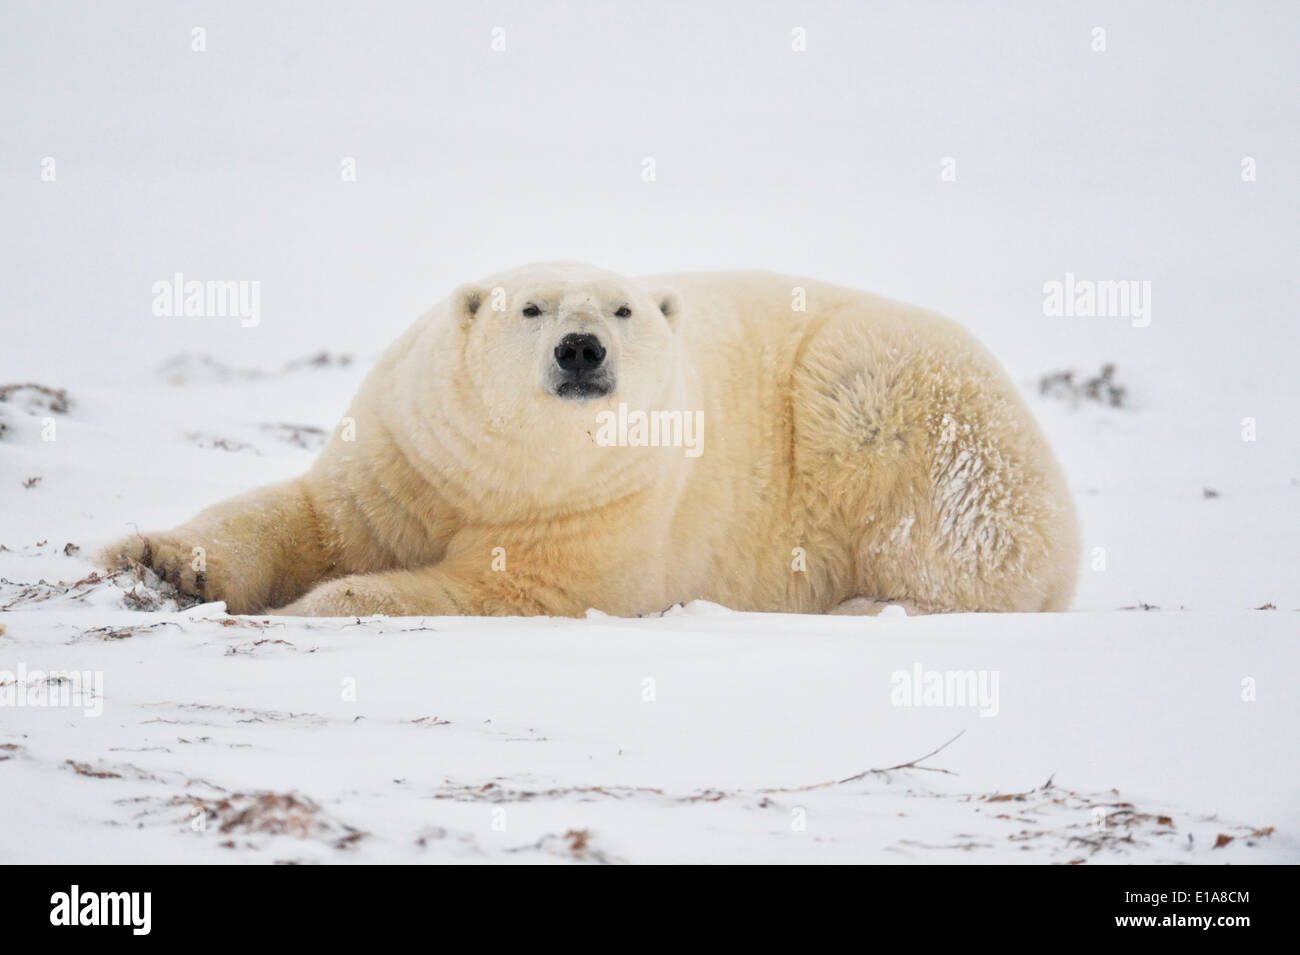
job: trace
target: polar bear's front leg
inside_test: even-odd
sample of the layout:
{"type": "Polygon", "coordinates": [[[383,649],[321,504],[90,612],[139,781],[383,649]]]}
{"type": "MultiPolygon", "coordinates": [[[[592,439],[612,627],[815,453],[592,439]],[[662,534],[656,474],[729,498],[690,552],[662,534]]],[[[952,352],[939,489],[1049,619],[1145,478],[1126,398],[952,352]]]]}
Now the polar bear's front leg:
{"type": "Polygon", "coordinates": [[[395,616],[434,615],[461,615],[471,612],[456,600],[441,573],[434,568],[412,571],[397,571],[349,575],[319,584],[297,600],[272,612],[277,615],[306,617],[366,616],[376,614],[395,616]]]}
{"type": "Polygon", "coordinates": [[[827,611],[831,615],[873,616],[886,615],[895,615],[918,616],[935,612],[923,608],[907,600],[886,600],[862,597],[854,597],[844,601],[827,611]]]}
{"type": "Polygon", "coordinates": [[[329,573],[330,561],[324,550],[322,528],[300,480],[266,487],[222,502],[206,510],[187,523],[167,531],[130,535],[102,550],[99,561],[109,569],[146,567],[184,593],[206,601],[224,600],[230,613],[258,613],[296,598],[329,573]]]}
{"type": "Polygon", "coordinates": [[[394,616],[446,615],[451,616],[582,616],[588,605],[555,587],[522,577],[491,576],[470,572],[450,561],[418,569],[349,575],[322,583],[299,599],[275,611],[279,615],[312,617],[385,615],[394,616]]]}

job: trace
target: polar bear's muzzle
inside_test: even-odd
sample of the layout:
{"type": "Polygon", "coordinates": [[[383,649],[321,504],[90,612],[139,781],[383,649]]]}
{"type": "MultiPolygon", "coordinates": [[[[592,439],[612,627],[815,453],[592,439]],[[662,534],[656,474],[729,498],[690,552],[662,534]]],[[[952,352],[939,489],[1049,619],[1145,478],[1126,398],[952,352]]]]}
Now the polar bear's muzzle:
{"type": "Polygon", "coordinates": [[[547,379],[551,390],[558,397],[578,400],[604,396],[614,389],[615,379],[606,360],[607,351],[596,335],[588,333],[575,334],[571,333],[563,336],[554,348],[554,360],[547,379]]]}

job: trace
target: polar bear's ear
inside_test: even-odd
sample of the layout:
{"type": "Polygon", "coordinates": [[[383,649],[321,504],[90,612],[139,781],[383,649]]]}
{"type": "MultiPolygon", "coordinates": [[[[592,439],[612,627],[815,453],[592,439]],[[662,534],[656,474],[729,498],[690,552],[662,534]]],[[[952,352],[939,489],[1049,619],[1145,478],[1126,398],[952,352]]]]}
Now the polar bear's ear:
{"type": "Polygon", "coordinates": [[[458,323],[463,327],[468,326],[476,316],[483,304],[486,295],[482,289],[474,285],[461,285],[453,292],[450,301],[451,310],[458,323]]]}
{"type": "Polygon", "coordinates": [[[682,302],[680,296],[675,290],[668,288],[660,288],[652,291],[651,296],[668,322],[671,327],[676,328],[678,320],[682,311],[682,302]]]}

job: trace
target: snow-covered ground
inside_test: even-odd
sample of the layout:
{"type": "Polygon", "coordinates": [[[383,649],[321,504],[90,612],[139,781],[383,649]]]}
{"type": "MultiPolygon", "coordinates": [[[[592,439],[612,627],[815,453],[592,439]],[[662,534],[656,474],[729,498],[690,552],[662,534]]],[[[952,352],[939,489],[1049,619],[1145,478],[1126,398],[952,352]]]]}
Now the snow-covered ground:
{"type": "Polygon", "coordinates": [[[1241,12],[1205,4],[963,5],[713,4],[667,20],[649,8],[518,4],[383,16],[345,4],[277,13],[235,2],[212,9],[135,5],[128,11],[49,4],[6,12],[0,60],[0,616],[0,700],[22,671],[90,673],[99,695],[74,707],[0,706],[0,859],[7,861],[495,861],[1300,862],[1300,504],[1297,238],[1296,7],[1261,3],[1241,12]],[[517,262],[574,257],[631,273],[688,268],[767,267],[858,285],[953,314],[1003,357],[1057,446],[1080,504],[1086,550],[1076,609],[1060,615],[841,618],[740,614],[698,603],[640,620],[295,620],[225,616],[219,606],[181,607],[148,582],[92,577],[91,548],[130,529],[168,528],[225,495],[303,471],[374,357],[413,317],[459,282],[517,262]],[[262,282],[261,321],[155,317],[152,284],[174,275],[262,282]],[[1043,286],[1071,272],[1082,278],[1151,281],[1151,321],[1045,316],[1043,286]],[[990,695],[978,706],[896,705],[915,671],[972,671],[990,695]],[[1086,381],[1112,362],[1122,406],[1088,398],[1086,381]],[[1075,383],[1039,390],[1040,377],[1064,369],[1075,383]],[[790,51],[792,28],[807,29],[808,51],[790,51]],[[190,49],[194,26],[206,28],[206,51],[190,49]]]}

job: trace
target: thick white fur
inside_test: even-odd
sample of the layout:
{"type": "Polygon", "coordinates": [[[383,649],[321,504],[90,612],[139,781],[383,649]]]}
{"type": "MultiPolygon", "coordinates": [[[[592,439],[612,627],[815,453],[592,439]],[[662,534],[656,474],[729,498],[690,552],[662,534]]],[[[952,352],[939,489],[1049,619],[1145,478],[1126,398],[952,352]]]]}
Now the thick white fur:
{"type": "Polygon", "coordinates": [[[527,266],[462,288],[423,316],[390,348],[362,386],[344,424],[305,476],[222,502],[172,531],[128,538],[105,551],[106,560],[149,565],[188,593],[225,602],[232,613],[360,614],[582,615],[589,607],[619,615],[646,614],[699,597],[741,610],[815,612],[898,601],[914,612],[1063,610],[1074,591],[1079,546],[1072,497],[1042,433],[999,364],[964,329],[941,316],[850,289],[766,273],[701,273],[630,279],[578,264],[527,266]],[[681,448],[608,447],[597,442],[597,413],[624,402],[631,410],[703,411],[703,453],[693,458],[681,448]],[[545,388],[557,340],[570,331],[592,331],[605,344],[618,387],[606,398],[559,399],[545,388]],[[806,311],[794,309],[796,287],[806,291],[806,311]],[[528,302],[543,306],[540,318],[521,315],[528,302]]]}

